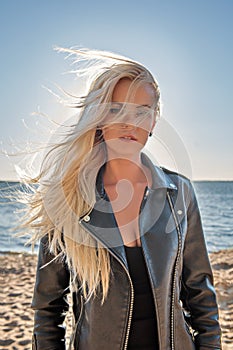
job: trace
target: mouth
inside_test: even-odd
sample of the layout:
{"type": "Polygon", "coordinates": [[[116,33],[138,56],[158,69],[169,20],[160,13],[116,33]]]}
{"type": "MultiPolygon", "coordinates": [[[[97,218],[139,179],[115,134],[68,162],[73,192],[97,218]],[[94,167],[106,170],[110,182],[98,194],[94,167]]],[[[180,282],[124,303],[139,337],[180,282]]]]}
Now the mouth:
{"type": "Polygon", "coordinates": [[[125,135],[118,138],[121,140],[127,142],[133,141],[137,141],[136,137],[132,135],[125,135]]]}

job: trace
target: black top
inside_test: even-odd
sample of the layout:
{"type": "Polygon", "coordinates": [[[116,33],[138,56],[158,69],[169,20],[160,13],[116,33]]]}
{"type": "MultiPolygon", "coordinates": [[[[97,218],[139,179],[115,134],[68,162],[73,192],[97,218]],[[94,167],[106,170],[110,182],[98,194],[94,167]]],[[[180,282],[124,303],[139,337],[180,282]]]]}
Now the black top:
{"type": "Polygon", "coordinates": [[[147,271],[143,254],[141,247],[129,247],[125,246],[125,248],[128,264],[130,274],[134,288],[134,299],[133,312],[128,344],[128,350],[140,349],[147,350],[154,350],[158,349],[157,328],[153,296],[147,271]]]}

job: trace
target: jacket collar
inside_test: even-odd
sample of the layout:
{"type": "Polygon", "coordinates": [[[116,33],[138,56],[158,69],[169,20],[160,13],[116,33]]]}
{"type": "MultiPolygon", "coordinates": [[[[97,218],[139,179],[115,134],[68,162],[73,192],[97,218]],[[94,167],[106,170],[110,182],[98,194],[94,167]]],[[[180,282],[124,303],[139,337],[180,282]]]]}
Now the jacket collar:
{"type": "MultiPolygon", "coordinates": [[[[144,153],[141,153],[141,157],[142,163],[146,166],[151,170],[152,180],[152,185],[150,189],[148,189],[152,191],[157,189],[164,188],[173,190],[177,190],[177,186],[175,184],[171,179],[163,170],[163,169],[153,164],[149,157],[144,153]]],[[[97,189],[96,194],[96,199],[106,198],[106,195],[103,182],[103,176],[105,168],[105,163],[100,169],[98,175],[97,174],[96,189],[97,189]]]]}
{"type": "Polygon", "coordinates": [[[175,190],[177,190],[177,187],[171,179],[163,170],[163,169],[153,164],[149,157],[144,153],[141,153],[141,157],[142,163],[146,166],[151,170],[152,178],[152,184],[151,189],[154,190],[161,188],[165,188],[175,190]]]}

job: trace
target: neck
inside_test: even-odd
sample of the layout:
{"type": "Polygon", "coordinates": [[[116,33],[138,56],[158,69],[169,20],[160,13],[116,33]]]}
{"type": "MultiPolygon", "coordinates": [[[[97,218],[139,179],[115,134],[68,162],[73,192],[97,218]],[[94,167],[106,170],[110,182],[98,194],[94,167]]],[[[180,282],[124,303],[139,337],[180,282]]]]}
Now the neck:
{"type": "Polygon", "coordinates": [[[150,178],[149,170],[141,163],[140,154],[137,159],[116,158],[108,161],[106,165],[104,176],[104,185],[112,185],[117,184],[121,180],[128,180],[132,183],[144,182],[148,183],[150,178]]]}

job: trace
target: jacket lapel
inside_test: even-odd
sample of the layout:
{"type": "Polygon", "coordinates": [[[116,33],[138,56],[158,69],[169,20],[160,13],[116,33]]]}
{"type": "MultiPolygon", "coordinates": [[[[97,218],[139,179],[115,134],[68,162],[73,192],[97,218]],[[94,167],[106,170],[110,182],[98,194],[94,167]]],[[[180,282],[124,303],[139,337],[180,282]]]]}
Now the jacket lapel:
{"type": "Polygon", "coordinates": [[[92,235],[96,239],[103,244],[106,248],[120,259],[127,268],[127,262],[125,253],[124,248],[124,244],[120,232],[118,228],[112,208],[111,203],[105,198],[100,198],[96,203],[92,211],[89,215],[84,216],[82,220],[81,219],[82,224],[92,235]]]}
{"type": "Polygon", "coordinates": [[[150,276],[153,281],[153,285],[157,287],[167,283],[167,276],[170,276],[170,271],[168,270],[174,263],[176,257],[178,244],[178,240],[175,222],[171,218],[171,210],[166,197],[167,189],[158,189],[149,195],[139,219],[140,226],[141,242],[144,253],[147,258],[146,261],[148,267],[150,271],[150,276]]]}

